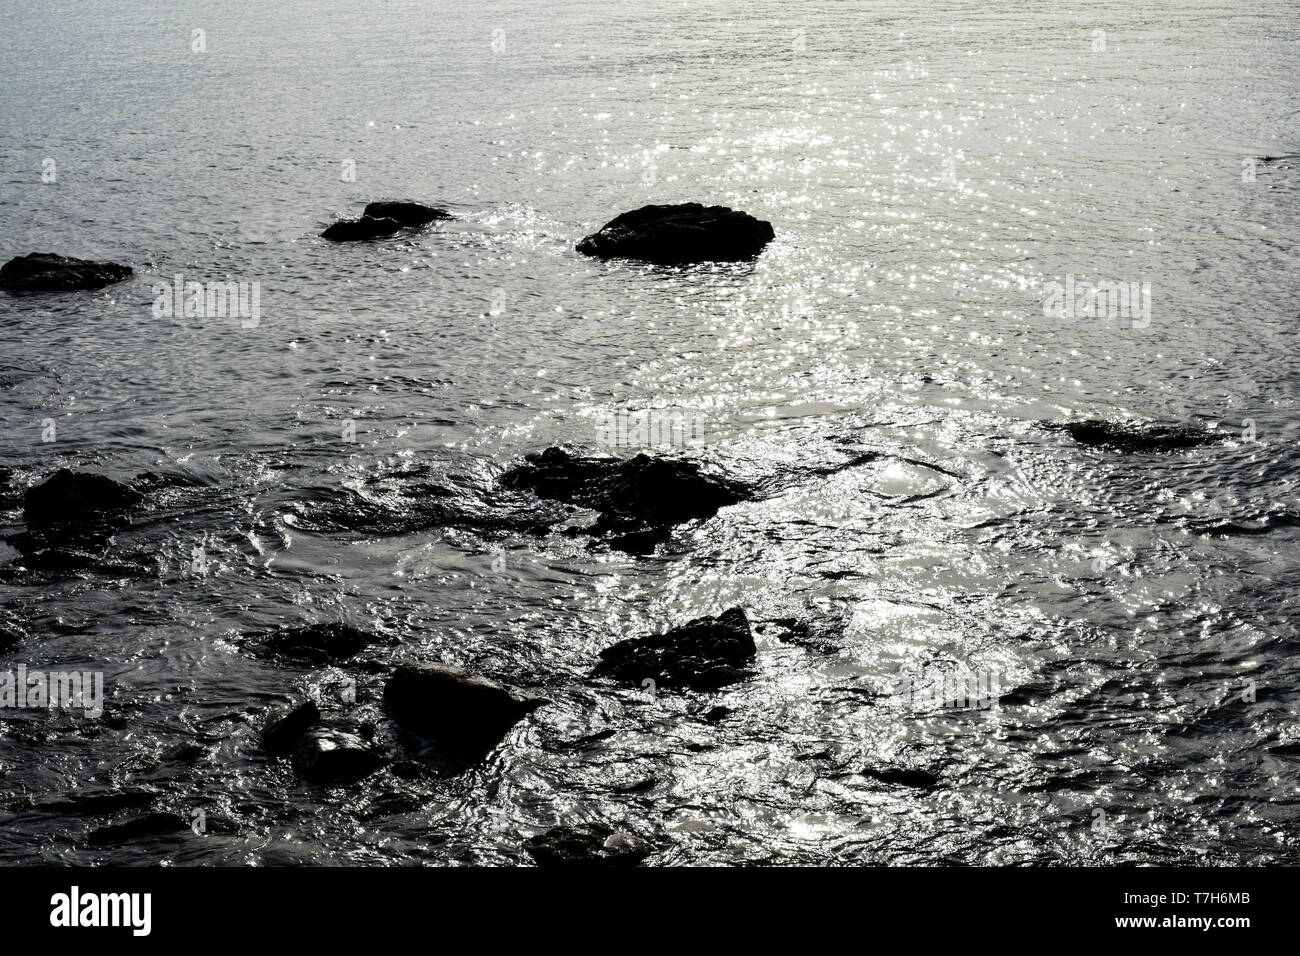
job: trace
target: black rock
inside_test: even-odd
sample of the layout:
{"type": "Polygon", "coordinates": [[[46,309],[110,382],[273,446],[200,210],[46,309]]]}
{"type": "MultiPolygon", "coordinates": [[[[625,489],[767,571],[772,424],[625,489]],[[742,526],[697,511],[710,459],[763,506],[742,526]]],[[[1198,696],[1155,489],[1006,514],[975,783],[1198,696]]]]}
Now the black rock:
{"type": "Polygon", "coordinates": [[[403,730],[432,742],[440,755],[454,762],[473,762],[482,758],[496,746],[513,725],[534,709],[550,701],[524,697],[513,690],[481,677],[441,664],[408,664],[399,668],[385,685],[384,698],[389,714],[403,730]]]}
{"type": "Polygon", "coordinates": [[[567,533],[573,534],[584,533],[597,537],[602,537],[609,548],[636,555],[651,555],[657,546],[671,537],[672,526],[666,523],[613,512],[604,512],[599,519],[583,532],[571,528],[567,533]]]}
{"type": "Polygon", "coordinates": [[[27,490],[24,500],[24,516],[29,529],[54,525],[93,523],[106,516],[115,515],[132,507],[141,501],[141,496],[131,488],[101,475],[74,472],[64,467],[40,484],[27,490]]]}
{"type": "Polygon", "coordinates": [[[363,215],[370,218],[387,218],[398,222],[404,227],[417,227],[435,221],[453,218],[451,214],[445,210],[412,202],[379,201],[368,204],[365,208],[363,215]]]}
{"type": "Polygon", "coordinates": [[[676,205],[650,205],[618,216],[595,233],[584,238],[576,246],[577,252],[603,259],[618,257],[638,259],[665,265],[715,261],[739,261],[755,257],[775,235],[771,223],[725,207],[688,203],[676,205]]]}
{"type": "Polygon", "coordinates": [[[10,292],[93,290],[124,280],[134,275],[131,267],[113,263],[85,260],[48,253],[33,253],[12,259],[0,268],[0,288],[10,292]]]}
{"type": "Polygon", "coordinates": [[[262,733],[263,746],[266,752],[277,755],[286,755],[292,752],[299,739],[321,720],[321,714],[316,704],[312,701],[307,701],[285,716],[274,721],[265,728],[262,733]]]}
{"type": "Polygon", "coordinates": [[[304,663],[320,666],[353,657],[368,646],[386,642],[383,637],[340,623],[326,623],[278,628],[264,635],[252,635],[248,647],[257,656],[304,663]]]}
{"type": "Polygon", "coordinates": [[[1224,433],[1195,427],[1137,422],[1113,422],[1093,419],[1066,423],[1043,422],[1043,426],[1050,429],[1067,431],[1076,442],[1086,446],[1107,448],[1127,453],[1152,453],[1179,450],[1221,442],[1228,436],[1224,433]]]}
{"type": "Polygon", "coordinates": [[[365,241],[392,235],[403,229],[403,224],[393,219],[367,216],[356,220],[341,220],[332,224],[321,233],[321,237],[333,241],[365,241]]]}
{"type": "Polygon", "coordinates": [[[587,823],[569,827],[557,827],[525,841],[525,848],[539,866],[637,866],[653,851],[651,846],[641,839],[619,831],[603,823],[587,823]]]}
{"type": "Polygon", "coordinates": [[[935,786],[938,782],[937,776],[923,769],[900,767],[884,767],[882,768],[869,768],[863,771],[864,775],[885,783],[923,789],[935,786]]]}
{"type": "Polygon", "coordinates": [[[302,779],[312,784],[329,784],[347,782],[369,775],[383,764],[385,757],[360,737],[338,727],[318,726],[307,731],[298,741],[293,750],[293,767],[302,779]]]}
{"type": "Polygon", "coordinates": [[[562,501],[603,512],[599,521],[588,530],[593,534],[610,534],[610,544],[633,553],[648,553],[654,545],[668,536],[671,526],[692,520],[712,517],[720,508],[753,498],[751,490],[738,481],[707,474],[693,461],[650,457],[642,453],[630,459],[579,456],[561,448],[554,447],[526,456],[524,463],[503,473],[497,481],[504,488],[528,490],[542,498],[562,501]]]}
{"type": "Polygon", "coordinates": [[[749,621],[743,609],[735,607],[716,617],[699,618],[665,633],[624,640],[600,652],[600,660],[591,675],[610,677],[622,683],[638,686],[646,679],[655,680],[656,687],[706,689],[717,688],[748,677],[747,664],[754,659],[756,652],[749,621]]]}
{"type": "Polygon", "coordinates": [[[87,566],[95,561],[107,544],[108,536],[130,525],[130,509],[143,499],[134,489],[103,476],[61,469],[42,483],[27,490],[24,499],[24,514],[28,532],[9,538],[10,543],[26,554],[25,566],[47,570],[67,570],[87,566]]]}

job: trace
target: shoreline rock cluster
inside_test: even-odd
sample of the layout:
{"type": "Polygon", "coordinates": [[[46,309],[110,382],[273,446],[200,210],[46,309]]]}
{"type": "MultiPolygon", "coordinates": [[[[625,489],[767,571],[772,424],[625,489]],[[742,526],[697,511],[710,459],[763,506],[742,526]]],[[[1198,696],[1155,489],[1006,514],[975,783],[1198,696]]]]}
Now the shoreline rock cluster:
{"type": "MultiPolygon", "coordinates": [[[[756,257],[776,235],[771,223],[726,207],[684,203],[668,205],[650,205],[622,214],[576,244],[575,251],[600,259],[627,258],[663,265],[742,261],[756,257]]],[[[132,267],[112,262],[99,262],[39,251],[14,258],[0,267],[0,289],[14,294],[97,290],[134,276],[132,267]]],[[[385,200],[368,203],[360,218],[335,220],[319,236],[331,242],[372,241],[455,217],[447,210],[415,202],[385,200]]]]}
{"type": "MultiPolygon", "coordinates": [[[[497,747],[515,724],[550,700],[441,662],[400,663],[385,680],[382,693],[383,712],[416,752],[441,775],[456,775],[482,761],[497,747]]],[[[666,690],[713,690],[750,677],[748,666],[757,655],[750,623],[745,611],[737,606],[718,616],[695,619],[664,632],[621,640],[602,651],[589,676],[639,688],[648,683],[666,690]]],[[[375,727],[346,716],[325,714],[314,700],[307,700],[266,724],[261,733],[263,750],[272,756],[289,756],[298,775],[308,783],[330,785],[357,780],[396,760],[375,743],[375,727]]],[[[361,649],[384,642],[380,637],[336,623],[276,629],[259,642],[259,646],[283,646],[286,634],[318,636],[300,639],[316,653],[279,662],[319,667],[354,657],[361,649]],[[320,635],[346,635],[333,654],[319,653],[320,635]]]]}

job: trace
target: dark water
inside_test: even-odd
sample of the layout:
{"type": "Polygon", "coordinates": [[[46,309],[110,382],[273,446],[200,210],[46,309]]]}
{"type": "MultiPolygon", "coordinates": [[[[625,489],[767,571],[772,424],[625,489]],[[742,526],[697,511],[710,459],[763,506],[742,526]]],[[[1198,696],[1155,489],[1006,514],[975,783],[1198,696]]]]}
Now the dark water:
{"type": "Polygon", "coordinates": [[[100,563],[72,574],[28,571],[0,547],[0,600],[24,635],[0,666],[103,671],[106,715],[0,710],[0,859],[9,863],[503,863],[527,860],[520,841],[555,825],[601,820],[654,842],[653,863],[1297,863],[1297,404],[1297,10],[1291,2],[1035,4],[772,3],[235,3],[4,5],[0,44],[0,257],[44,250],[131,263],[137,277],[96,293],[0,299],[0,460],[11,469],[3,500],[7,535],[22,530],[21,491],[63,465],[127,480],[148,471],[189,477],[191,485],[160,490],[100,563]],[[764,496],[687,527],[647,558],[588,548],[584,538],[441,525],[426,506],[434,486],[483,505],[498,474],[521,454],[567,441],[594,451],[602,415],[685,409],[704,441],[680,452],[762,485],[764,496]],[[386,729],[374,697],[390,664],[415,658],[452,662],[549,696],[482,767],[445,781],[407,781],[385,772],[341,789],[309,787],[257,744],[269,713],[354,680],[358,715],[386,729]],[[586,678],[600,648],[739,603],[757,620],[799,617],[812,625],[800,641],[762,625],[754,677],[719,693],[651,696],[586,678]],[[725,203],[772,221],[778,238],[755,263],[685,269],[597,263],[573,253],[575,240],[626,208],[690,200],[725,203]],[[336,668],[283,667],[249,655],[237,636],[282,622],[346,621],[394,640],[336,668]],[[1127,455],[1080,447],[1036,422],[1084,417],[1173,421],[1226,429],[1232,440],[1174,455],[1127,455]],[[458,220],[394,240],[336,247],[315,237],[328,222],[383,196],[445,204],[458,220]],[[1151,284],[1149,322],[1044,316],[1044,288],[1069,276],[1151,284]],[[261,321],[155,317],[153,284],[185,278],[260,283],[261,321]],[[916,706],[896,676],[964,671],[995,678],[1005,696],[996,709],[916,706]],[[90,831],[154,808],[224,821],[220,828],[91,847],[90,831]],[[939,778],[929,790],[891,784],[864,772],[884,765],[923,768],[939,778]],[[205,748],[192,763],[157,757],[185,741],[205,748]],[[733,712],[715,724],[698,715],[719,703],[733,712]]]}

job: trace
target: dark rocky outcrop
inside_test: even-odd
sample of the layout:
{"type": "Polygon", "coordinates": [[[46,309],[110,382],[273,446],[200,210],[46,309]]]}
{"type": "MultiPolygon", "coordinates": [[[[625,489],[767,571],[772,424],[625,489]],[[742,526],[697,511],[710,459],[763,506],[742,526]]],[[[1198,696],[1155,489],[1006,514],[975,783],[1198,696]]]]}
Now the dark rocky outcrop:
{"type": "Polygon", "coordinates": [[[435,221],[453,218],[451,214],[445,210],[413,202],[389,201],[378,201],[366,205],[363,215],[364,218],[386,218],[396,221],[403,227],[417,227],[435,221]]]}
{"type": "Polygon", "coordinates": [[[1091,419],[1067,423],[1046,422],[1040,423],[1047,429],[1067,431],[1077,443],[1091,447],[1100,447],[1127,453],[1156,453],[1180,450],[1221,442],[1228,436],[1224,433],[1195,427],[1144,422],[1119,422],[1091,419]]]}
{"type": "Polygon", "coordinates": [[[388,642],[386,638],[340,623],[324,623],[278,628],[268,633],[245,635],[249,640],[246,646],[256,656],[276,660],[322,666],[351,658],[369,646],[388,642]]]}
{"type": "Polygon", "coordinates": [[[34,253],[12,259],[0,268],[0,289],[11,292],[94,290],[126,279],[134,275],[131,267],[109,262],[98,262],[62,256],[51,253],[34,253]]]}
{"type": "Polygon", "coordinates": [[[621,683],[639,686],[646,678],[655,681],[657,688],[715,689],[748,677],[747,665],[754,659],[756,652],[749,620],[743,609],[735,607],[716,617],[699,618],[665,633],[624,640],[600,652],[600,660],[591,675],[609,677],[621,683]]]}
{"type": "Polygon", "coordinates": [[[653,848],[643,840],[602,823],[587,823],[569,827],[557,827],[525,841],[525,848],[539,866],[637,866],[653,852],[653,848]]]}
{"type": "Polygon", "coordinates": [[[504,686],[453,667],[430,663],[402,665],[385,685],[384,700],[390,716],[402,730],[432,742],[439,756],[452,763],[472,763],[487,755],[514,725],[528,713],[549,701],[537,698],[527,698],[504,686]]]}
{"type": "Polygon", "coordinates": [[[393,235],[402,230],[416,228],[435,221],[453,218],[451,214],[444,210],[413,202],[395,201],[377,201],[367,205],[361,218],[337,221],[325,229],[320,236],[331,241],[364,241],[393,235]]]}
{"type": "Polygon", "coordinates": [[[630,459],[579,456],[561,448],[553,447],[526,457],[525,462],[505,472],[497,481],[500,486],[516,490],[528,490],[539,496],[601,511],[601,517],[589,533],[610,535],[609,545],[633,553],[644,553],[669,536],[672,526],[692,520],[712,517],[720,508],[753,498],[752,490],[738,481],[706,474],[696,462],[675,459],[655,458],[641,453],[630,459]]]}
{"type": "Polygon", "coordinates": [[[111,535],[130,525],[131,510],[144,499],[132,488],[101,475],[73,472],[65,467],[41,483],[27,490],[24,497],[24,516],[28,530],[8,538],[8,542],[23,553],[22,565],[28,569],[61,572],[75,571],[95,564],[102,559],[111,535]]]}
{"type": "Polygon", "coordinates": [[[75,472],[64,468],[26,492],[24,499],[24,517],[29,529],[45,529],[63,526],[95,526],[107,521],[116,521],[125,512],[143,500],[138,492],[105,476],[75,472]]]}
{"type": "Polygon", "coordinates": [[[322,715],[315,702],[307,701],[284,716],[270,723],[262,732],[263,747],[268,753],[281,756],[290,754],[299,740],[305,735],[307,731],[320,722],[322,715]]]}
{"type": "Polygon", "coordinates": [[[342,727],[321,725],[313,727],[300,737],[294,747],[292,757],[294,769],[304,781],[315,784],[331,784],[353,781],[369,775],[379,768],[385,761],[384,755],[361,737],[342,727]]]}
{"type": "Polygon", "coordinates": [[[739,261],[753,258],[775,237],[771,223],[725,207],[687,203],[675,205],[651,205],[617,216],[597,232],[582,239],[575,248],[578,252],[599,258],[633,258],[663,265],[670,265],[714,261],[739,261]]]}
{"type": "Polygon", "coordinates": [[[321,237],[334,242],[351,241],[364,241],[393,235],[404,228],[401,223],[393,219],[385,218],[364,217],[359,219],[335,221],[321,233],[321,237]]]}

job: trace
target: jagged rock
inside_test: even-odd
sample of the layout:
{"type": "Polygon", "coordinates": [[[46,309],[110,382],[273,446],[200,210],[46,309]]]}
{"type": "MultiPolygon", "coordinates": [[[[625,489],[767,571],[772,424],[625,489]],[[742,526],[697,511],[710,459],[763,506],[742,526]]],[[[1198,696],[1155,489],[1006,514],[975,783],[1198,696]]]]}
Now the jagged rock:
{"type": "Polygon", "coordinates": [[[131,267],[109,262],[98,262],[48,253],[33,253],[12,259],[0,268],[0,289],[11,292],[94,290],[126,279],[134,274],[131,267]]]}
{"type": "Polygon", "coordinates": [[[755,257],[775,235],[771,223],[725,207],[688,203],[673,205],[650,205],[617,216],[597,232],[582,239],[575,248],[578,252],[599,258],[632,258],[664,265],[717,261],[739,261],[755,257]]]}
{"type": "Polygon", "coordinates": [[[384,756],[362,738],[339,727],[317,726],[310,729],[298,739],[293,751],[293,767],[302,779],[312,784],[329,784],[351,781],[369,775],[384,763],[384,756]]]}
{"type": "Polygon", "coordinates": [[[385,218],[397,221],[402,227],[417,227],[435,221],[453,218],[451,214],[445,210],[413,202],[385,201],[377,201],[366,205],[363,216],[371,218],[385,218]]]}
{"type": "Polygon", "coordinates": [[[674,459],[654,458],[641,453],[630,459],[578,456],[562,448],[553,447],[525,457],[525,462],[503,473],[497,481],[504,488],[533,491],[539,497],[562,501],[602,512],[601,518],[588,531],[594,535],[609,534],[611,546],[634,553],[646,553],[670,533],[671,526],[692,520],[712,517],[720,508],[752,498],[752,490],[738,481],[706,474],[696,462],[674,459]]]}
{"type": "Polygon", "coordinates": [[[1044,422],[1043,426],[1050,429],[1067,431],[1078,444],[1093,447],[1103,447],[1126,453],[1147,453],[1179,450],[1221,442],[1227,437],[1224,433],[1195,427],[1141,422],[1114,422],[1091,419],[1067,423],[1044,422]]]}
{"type": "Polygon", "coordinates": [[[365,241],[392,235],[404,228],[401,222],[388,218],[379,218],[366,216],[356,220],[340,220],[332,224],[321,233],[321,237],[331,241],[365,241]]]}
{"type": "Polygon", "coordinates": [[[600,660],[591,675],[610,677],[622,683],[640,686],[644,679],[654,680],[657,688],[714,689],[748,677],[747,664],[754,659],[756,652],[749,621],[743,609],[735,607],[716,617],[703,617],[664,633],[622,641],[600,652],[600,660]]]}
{"type": "Polygon", "coordinates": [[[653,852],[653,848],[643,840],[602,823],[587,823],[569,827],[557,827],[525,841],[525,848],[539,866],[637,866],[653,852]]]}
{"type": "Polygon", "coordinates": [[[526,698],[509,688],[459,669],[438,664],[427,663],[402,665],[387,682],[384,693],[385,704],[394,721],[404,730],[433,743],[439,755],[456,762],[474,762],[483,757],[495,747],[515,723],[533,710],[549,701],[537,698],[526,698]]]}
{"type": "Polygon", "coordinates": [[[387,642],[384,637],[340,623],[323,623],[279,628],[263,635],[245,635],[251,638],[247,647],[257,656],[321,666],[353,657],[368,646],[387,642]]]}
{"type": "Polygon", "coordinates": [[[266,752],[277,755],[286,755],[292,752],[294,747],[307,731],[320,722],[322,714],[314,701],[307,701],[283,717],[274,721],[263,730],[262,735],[263,746],[266,752]]]}

